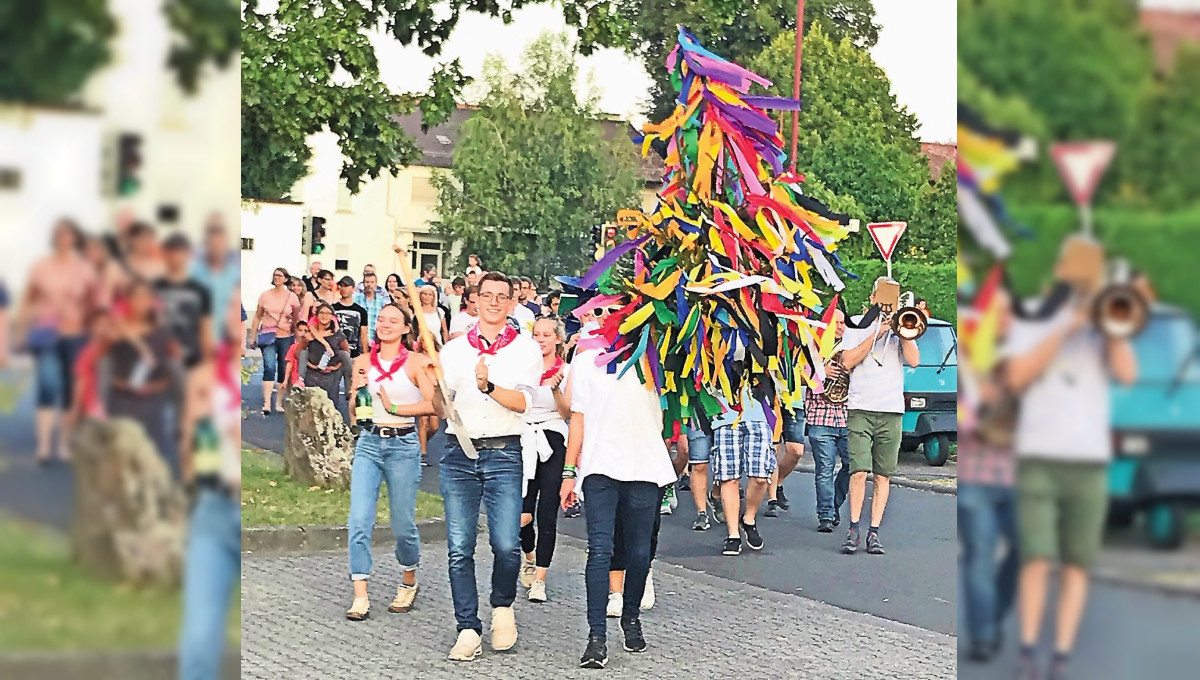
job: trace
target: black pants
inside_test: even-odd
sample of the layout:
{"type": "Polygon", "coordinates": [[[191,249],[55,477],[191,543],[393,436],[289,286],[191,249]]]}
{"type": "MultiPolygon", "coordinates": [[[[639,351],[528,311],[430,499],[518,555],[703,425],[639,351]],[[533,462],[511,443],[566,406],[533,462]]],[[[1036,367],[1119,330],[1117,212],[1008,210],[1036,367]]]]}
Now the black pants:
{"type": "Polygon", "coordinates": [[[536,567],[549,569],[555,548],[559,501],[565,457],[565,441],[560,433],[546,431],[545,435],[553,452],[548,461],[538,461],[534,479],[529,481],[527,490],[523,500],[523,513],[534,515],[534,521],[520,529],[521,550],[527,554],[535,551],[536,567]]]}
{"type": "MultiPolygon", "coordinates": [[[[626,571],[626,553],[624,543],[624,532],[622,528],[622,521],[619,512],[616,521],[616,527],[610,571],[626,571]]],[[[656,512],[650,545],[650,555],[651,561],[656,558],[662,514],[656,512]]],[[[660,487],[658,503],[660,507],[666,492],[666,487],[660,487]]]]}
{"type": "Polygon", "coordinates": [[[590,635],[603,638],[606,633],[606,613],[609,589],[609,571],[616,567],[613,558],[614,538],[622,536],[624,544],[625,591],[623,599],[622,620],[633,620],[638,618],[652,556],[652,538],[661,501],[662,489],[651,482],[621,482],[602,475],[591,474],[583,482],[584,501],[583,505],[588,534],[588,552],[585,573],[589,630],[590,635]],[[621,517],[621,528],[617,529],[617,518],[621,517]]]}

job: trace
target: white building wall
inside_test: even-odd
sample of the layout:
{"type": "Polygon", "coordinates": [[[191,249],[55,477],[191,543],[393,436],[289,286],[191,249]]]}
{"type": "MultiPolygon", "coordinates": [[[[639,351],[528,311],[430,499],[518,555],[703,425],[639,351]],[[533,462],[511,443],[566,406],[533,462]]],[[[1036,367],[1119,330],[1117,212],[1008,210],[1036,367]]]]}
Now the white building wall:
{"type": "Polygon", "coordinates": [[[302,205],[287,203],[253,202],[248,201],[243,204],[240,216],[241,224],[241,238],[247,246],[252,241],[252,249],[243,248],[241,252],[241,300],[248,313],[252,315],[259,295],[271,286],[273,269],[283,266],[291,275],[302,276],[307,274],[306,262],[301,250],[301,235],[305,209],[302,205]]]}

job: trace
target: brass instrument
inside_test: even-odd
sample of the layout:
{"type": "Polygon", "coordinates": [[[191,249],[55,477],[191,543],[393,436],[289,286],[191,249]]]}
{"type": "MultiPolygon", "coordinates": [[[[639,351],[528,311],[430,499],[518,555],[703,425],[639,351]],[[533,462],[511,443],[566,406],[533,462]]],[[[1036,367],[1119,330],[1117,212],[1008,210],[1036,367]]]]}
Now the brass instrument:
{"type": "Polygon", "coordinates": [[[1111,283],[1097,293],[1093,302],[1092,317],[1094,324],[1101,333],[1112,339],[1129,339],[1142,331],[1149,319],[1149,305],[1143,295],[1133,286],[1129,284],[1128,264],[1123,260],[1118,260],[1113,263],[1111,283]]]}
{"type": "Polygon", "coordinates": [[[903,306],[890,316],[890,324],[892,332],[902,339],[907,340],[915,340],[923,335],[928,329],[928,319],[925,313],[914,305],[915,294],[910,291],[900,298],[903,306]]]}
{"type": "Polygon", "coordinates": [[[840,404],[845,402],[848,396],[850,373],[841,363],[842,350],[837,350],[826,364],[826,379],[822,395],[829,403],[840,404]],[[830,367],[836,366],[840,369],[830,374],[830,367]]]}

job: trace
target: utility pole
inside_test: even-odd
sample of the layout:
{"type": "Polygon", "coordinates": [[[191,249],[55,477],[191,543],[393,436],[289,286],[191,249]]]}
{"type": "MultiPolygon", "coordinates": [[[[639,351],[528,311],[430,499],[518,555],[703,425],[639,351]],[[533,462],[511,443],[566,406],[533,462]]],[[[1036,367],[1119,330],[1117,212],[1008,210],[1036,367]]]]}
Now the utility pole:
{"type": "MultiPolygon", "coordinates": [[[[797,0],[796,21],[796,31],[793,86],[793,98],[799,101],[801,90],[801,67],[804,6],[804,0],[797,0]]],[[[797,151],[799,124],[799,109],[793,111],[792,119],[791,160],[790,168],[793,173],[796,168],[797,151]]]]}

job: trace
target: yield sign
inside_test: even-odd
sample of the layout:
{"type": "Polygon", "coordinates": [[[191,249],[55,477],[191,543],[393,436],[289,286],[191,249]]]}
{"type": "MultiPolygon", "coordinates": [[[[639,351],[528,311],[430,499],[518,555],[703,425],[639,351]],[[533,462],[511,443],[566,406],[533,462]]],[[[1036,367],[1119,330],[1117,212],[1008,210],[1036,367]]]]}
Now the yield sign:
{"type": "Polygon", "coordinates": [[[900,221],[895,222],[873,223],[866,225],[872,238],[886,261],[890,261],[892,254],[897,243],[907,226],[906,222],[900,221]]]}
{"type": "Polygon", "coordinates": [[[1116,147],[1115,143],[1105,140],[1053,144],[1051,148],[1051,155],[1071,195],[1078,206],[1090,205],[1096,186],[1115,153],[1116,147]]]}

